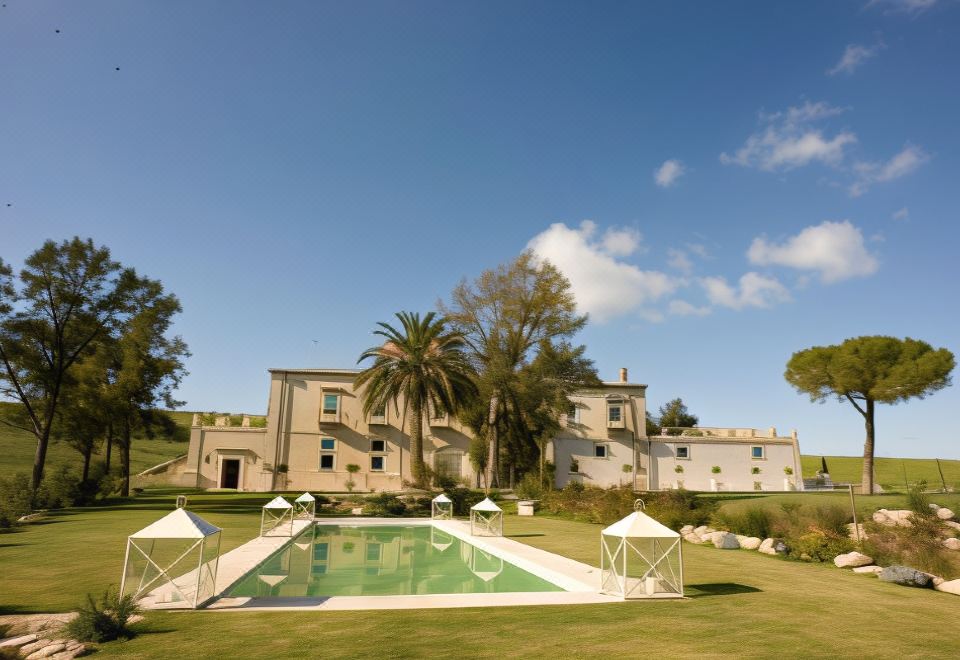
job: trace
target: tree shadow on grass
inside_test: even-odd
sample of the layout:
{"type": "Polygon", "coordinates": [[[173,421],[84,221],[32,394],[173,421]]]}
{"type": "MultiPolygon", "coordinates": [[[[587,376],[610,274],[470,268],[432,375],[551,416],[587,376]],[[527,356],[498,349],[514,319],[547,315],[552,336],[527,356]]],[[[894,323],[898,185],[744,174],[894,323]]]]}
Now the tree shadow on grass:
{"type": "Polygon", "coordinates": [[[751,586],[735,583],[707,583],[703,584],[684,585],[685,595],[691,598],[697,598],[748,593],[757,593],[763,591],[759,589],[751,586]]]}

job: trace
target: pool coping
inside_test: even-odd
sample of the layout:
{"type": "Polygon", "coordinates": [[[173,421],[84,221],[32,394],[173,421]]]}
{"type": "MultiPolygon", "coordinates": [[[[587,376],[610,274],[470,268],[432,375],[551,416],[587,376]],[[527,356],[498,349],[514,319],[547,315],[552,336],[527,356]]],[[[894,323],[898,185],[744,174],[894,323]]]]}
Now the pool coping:
{"type": "Polygon", "coordinates": [[[222,582],[218,571],[216,595],[204,609],[219,612],[256,611],[413,609],[536,605],[585,604],[624,602],[621,598],[599,593],[600,572],[598,568],[505,537],[471,536],[469,522],[458,520],[435,520],[423,518],[316,517],[312,523],[343,526],[432,526],[520,568],[564,590],[553,592],[514,592],[458,594],[428,594],[369,596],[296,597],[277,599],[223,596],[229,589],[256,568],[261,562],[293,541],[297,536],[286,537],[280,545],[270,544],[273,548],[264,554],[259,546],[256,552],[238,552],[259,539],[254,539],[219,558],[221,568],[226,562],[230,583],[222,582]],[[235,564],[242,559],[242,565],[235,564]]]}

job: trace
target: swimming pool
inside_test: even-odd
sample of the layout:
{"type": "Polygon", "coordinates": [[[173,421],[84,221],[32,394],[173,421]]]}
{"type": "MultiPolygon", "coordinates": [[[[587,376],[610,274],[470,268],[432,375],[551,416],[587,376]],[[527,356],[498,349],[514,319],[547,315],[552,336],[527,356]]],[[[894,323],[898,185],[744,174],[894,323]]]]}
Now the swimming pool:
{"type": "Polygon", "coordinates": [[[278,598],[531,592],[559,592],[563,589],[504,560],[432,525],[387,525],[365,526],[317,524],[310,526],[290,543],[269,557],[228,590],[224,596],[265,599],[278,598]]]}

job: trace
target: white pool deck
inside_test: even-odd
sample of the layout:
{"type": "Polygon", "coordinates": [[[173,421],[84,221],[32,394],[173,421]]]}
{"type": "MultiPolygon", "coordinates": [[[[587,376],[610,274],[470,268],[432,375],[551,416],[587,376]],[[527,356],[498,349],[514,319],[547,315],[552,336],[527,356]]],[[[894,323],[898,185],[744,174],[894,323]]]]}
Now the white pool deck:
{"type": "Polygon", "coordinates": [[[600,579],[599,568],[530,546],[506,537],[471,536],[469,521],[443,520],[351,517],[321,518],[313,520],[298,520],[294,522],[293,536],[276,536],[258,537],[220,557],[214,598],[206,609],[219,612],[242,611],[280,611],[414,609],[539,605],[588,604],[624,602],[621,598],[599,593],[600,579]],[[556,585],[565,591],[375,596],[347,596],[267,599],[222,596],[235,584],[252,571],[271,555],[285,546],[310,525],[315,523],[348,526],[398,525],[409,526],[432,526],[556,585]]]}

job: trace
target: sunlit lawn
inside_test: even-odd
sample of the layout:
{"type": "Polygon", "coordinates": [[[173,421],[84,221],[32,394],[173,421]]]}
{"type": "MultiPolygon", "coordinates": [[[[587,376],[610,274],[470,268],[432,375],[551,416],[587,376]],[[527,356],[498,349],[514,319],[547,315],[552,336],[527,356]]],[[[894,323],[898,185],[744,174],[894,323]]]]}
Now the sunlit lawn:
{"type": "MultiPolygon", "coordinates": [[[[960,619],[960,596],[894,586],[829,566],[795,563],[746,551],[725,551],[685,544],[685,576],[689,599],[678,602],[641,602],[595,606],[562,606],[354,612],[211,612],[149,613],[136,639],[103,645],[97,657],[153,658],[324,657],[460,657],[695,656],[712,655],[812,657],[956,657],[959,648],[953,624],[960,619]]],[[[172,508],[172,495],[162,495],[95,509],[69,511],[19,532],[0,536],[0,606],[5,612],[65,610],[77,606],[86,593],[119,581],[125,537],[172,508]]],[[[508,516],[504,530],[517,540],[593,564],[598,563],[598,526],[564,520],[508,516]]],[[[260,507],[266,495],[193,495],[190,508],[224,529],[224,551],[257,534],[260,507]]]]}

